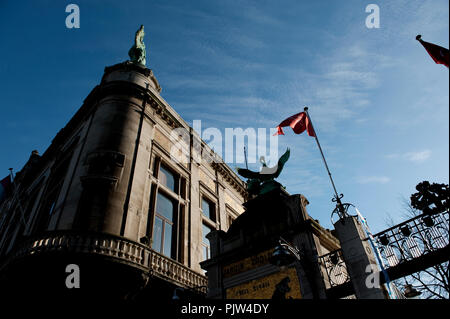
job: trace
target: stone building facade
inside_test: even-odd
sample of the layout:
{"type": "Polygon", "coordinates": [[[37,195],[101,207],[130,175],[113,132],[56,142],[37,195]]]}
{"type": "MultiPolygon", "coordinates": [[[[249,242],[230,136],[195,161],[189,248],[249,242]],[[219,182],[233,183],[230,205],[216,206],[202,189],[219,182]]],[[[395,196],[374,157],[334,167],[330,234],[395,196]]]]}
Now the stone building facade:
{"type": "MultiPolygon", "coordinates": [[[[62,272],[55,285],[60,287],[67,275],[64,271],[65,263],[80,263],[81,288],[97,289],[100,285],[95,283],[111,265],[120,265],[119,269],[112,271],[107,276],[125,277],[126,270],[131,270],[127,285],[121,293],[127,295],[154,287],[167,287],[167,294],[177,287],[192,288],[206,286],[206,277],[199,263],[209,257],[210,247],[205,234],[214,229],[227,230],[231,223],[243,210],[242,204],[247,196],[245,184],[208,146],[200,137],[160,95],[161,88],[152,71],[144,66],[129,61],[106,68],[101,83],[92,90],[81,107],[62,130],[58,133],[42,156],[33,151],[28,162],[16,175],[14,193],[1,207],[0,236],[0,286],[14,285],[26,273],[28,285],[33,285],[36,279],[62,272]],[[96,269],[90,266],[102,264],[102,269],[96,269]],[[83,271],[91,281],[83,280],[83,271]]],[[[109,290],[119,285],[110,283],[109,290]]],[[[49,277],[41,282],[51,283],[49,277]]]]}
{"type": "MultiPolygon", "coordinates": [[[[245,184],[160,95],[161,88],[152,71],[144,66],[128,61],[105,68],[101,82],[88,95],[80,108],[63,129],[59,131],[46,151],[41,155],[33,150],[28,161],[15,177],[13,193],[0,207],[0,294],[29,293],[35,296],[50,291],[52,295],[101,296],[147,300],[170,299],[178,289],[205,294],[208,284],[206,275],[200,264],[213,257],[211,243],[206,235],[215,230],[227,232],[231,225],[244,211],[243,204],[249,200],[245,184]],[[79,289],[67,288],[68,265],[76,265],[79,270],[79,289]]],[[[314,256],[323,255],[338,248],[340,243],[331,232],[323,228],[305,212],[306,199],[302,197],[303,220],[310,226],[306,230],[314,244],[314,256]]],[[[209,296],[216,298],[227,296],[210,292],[209,296]]]]}

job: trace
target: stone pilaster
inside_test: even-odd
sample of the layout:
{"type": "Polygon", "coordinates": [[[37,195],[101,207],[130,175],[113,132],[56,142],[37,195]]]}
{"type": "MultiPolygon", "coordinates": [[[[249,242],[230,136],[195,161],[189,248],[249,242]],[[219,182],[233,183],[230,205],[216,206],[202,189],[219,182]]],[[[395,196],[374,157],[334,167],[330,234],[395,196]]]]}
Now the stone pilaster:
{"type": "Polygon", "coordinates": [[[341,219],[335,223],[335,229],[341,245],[343,256],[351,282],[354,288],[355,294],[358,299],[386,299],[381,286],[375,287],[371,278],[379,278],[379,271],[374,254],[369,242],[366,240],[366,236],[362,226],[356,216],[350,216],[341,219]],[[376,269],[376,274],[371,271],[376,269]]]}

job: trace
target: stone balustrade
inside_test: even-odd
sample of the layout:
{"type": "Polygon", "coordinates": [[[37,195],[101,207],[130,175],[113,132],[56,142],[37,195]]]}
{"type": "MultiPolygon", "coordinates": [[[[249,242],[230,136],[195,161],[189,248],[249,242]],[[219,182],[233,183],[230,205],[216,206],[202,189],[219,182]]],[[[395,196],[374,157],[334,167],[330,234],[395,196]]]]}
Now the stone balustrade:
{"type": "Polygon", "coordinates": [[[182,287],[191,288],[203,287],[207,286],[207,278],[182,264],[159,253],[144,245],[130,240],[126,238],[102,233],[85,233],[69,231],[58,231],[54,232],[49,232],[38,237],[33,237],[26,240],[10,255],[4,266],[10,261],[20,258],[33,255],[38,255],[61,252],[100,255],[105,257],[114,259],[118,261],[140,269],[150,274],[175,283],[182,287]]]}

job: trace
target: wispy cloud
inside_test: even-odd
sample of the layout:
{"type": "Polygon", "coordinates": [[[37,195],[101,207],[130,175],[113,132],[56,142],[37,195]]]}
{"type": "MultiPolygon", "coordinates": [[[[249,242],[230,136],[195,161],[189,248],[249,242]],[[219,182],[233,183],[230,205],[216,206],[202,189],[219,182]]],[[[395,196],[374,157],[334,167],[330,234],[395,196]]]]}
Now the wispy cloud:
{"type": "Polygon", "coordinates": [[[290,87],[286,88],[286,95],[291,102],[299,101],[300,105],[309,105],[319,128],[325,131],[334,132],[342,121],[361,117],[362,112],[372,104],[372,92],[380,86],[380,74],[384,68],[390,65],[390,58],[372,52],[362,44],[348,48],[337,47],[326,56],[317,57],[316,63],[327,66],[314,74],[309,74],[301,70],[293,70],[289,79],[290,87]]]}
{"type": "Polygon", "coordinates": [[[381,184],[385,184],[389,182],[390,182],[390,178],[385,176],[368,176],[364,177],[361,177],[357,178],[357,183],[364,184],[374,183],[381,184]]]}
{"type": "Polygon", "coordinates": [[[418,163],[426,161],[431,155],[431,151],[429,150],[423,150],[425,151],[415,152],[410,152],[405,154],[404,157],[408,160],[414,162],[418,162],[418,163]]]}
{"type": "Polygon", "coordinates": [[[433,151],[429,150],[424,150],[422,151],[411,152],[401,153],[395,153],[387,155],[386,158],[391,159],[400,159],[405,160],[416,163],[420,163],[424,162],[430,158],[433,151]]]}
{"type": "Polygon", "coordinates": [[[358,118],[354,121],[358,124],[364,124],[368,122],[369,120],[366,118],[358,118]]]}

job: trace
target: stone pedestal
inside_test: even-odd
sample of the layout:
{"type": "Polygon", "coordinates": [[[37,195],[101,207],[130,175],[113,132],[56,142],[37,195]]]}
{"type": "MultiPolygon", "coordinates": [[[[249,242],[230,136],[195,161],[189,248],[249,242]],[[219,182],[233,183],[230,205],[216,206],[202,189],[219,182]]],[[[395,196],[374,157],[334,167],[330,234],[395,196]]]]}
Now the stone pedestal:
{"type": "Polygon", "coordinates": [[[289,195],[282,187],[250,200],[244,204],[247,210],[235,220],[227,232],[219,231],[212,232],[206,236],[210,240],[211,254],[212,258],[201,263],[202,268],[207,271],[208,281],[208,298],[231,299],[244,299],[325,298],[325,289],[324,284],[317,261],[317,242],[311,229],[310,219],[306,211],[307,199],[301,195],[289,195]],[[292,246],[300,250],[301,258],[285,268],[281,269],[270,262],[274,249],[279,243],[281,237],[292,246]]]}
{"type": "Polygon", "coordinates": [[[350,216],[341,219],[335,223],[335,229],[340,242],[343,256],[347,269],[348,274],[351,280],[355,293],[357,299],[386,299],[382,286],[373,284],[379,279],[379,270],[374,253],[367,239],[362,226],[356,216],[350,216]]]}

